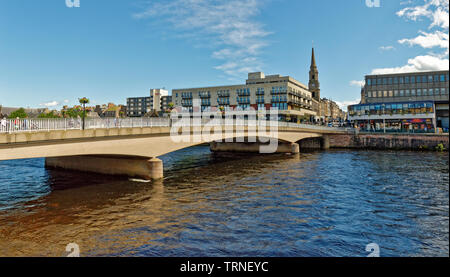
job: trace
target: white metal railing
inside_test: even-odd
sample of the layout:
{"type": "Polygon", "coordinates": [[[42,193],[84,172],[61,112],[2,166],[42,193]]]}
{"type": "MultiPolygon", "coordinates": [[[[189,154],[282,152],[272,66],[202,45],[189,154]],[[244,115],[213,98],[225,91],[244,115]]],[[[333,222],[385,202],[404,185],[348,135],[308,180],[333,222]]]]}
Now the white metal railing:
{"type": "MultiPolygon", "coordinates": [[[[144,127],[169,127],[176,123],[180,126],[190,126],[197,127],[206,125],[213,126],[272,126],[329,131],[340,131],[353,132],[353,129],[345,128],[328,127],[324,126],[305,124],[300,124],[276,121],[256,120],[247,120],[201,119],[179,119],[159,118],[102,118],[100,119],[86,119],[84,124],[84,129],[102,129],[144,127]]],[[[0,133],[12,133],[42,131],[67,130],[81,130],[83,127],[83,120],[79,118],[68,119],[4,119],[0,120],[0,133]]]]}

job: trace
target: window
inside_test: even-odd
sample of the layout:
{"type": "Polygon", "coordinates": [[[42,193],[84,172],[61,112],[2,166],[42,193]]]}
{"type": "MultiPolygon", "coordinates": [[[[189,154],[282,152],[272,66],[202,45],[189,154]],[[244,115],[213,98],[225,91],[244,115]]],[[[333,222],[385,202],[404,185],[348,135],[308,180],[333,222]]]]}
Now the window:
{"type": "Polygon", "coordinates": [[[383,97],[382,92],[383,91],[378,91],[378,97],[381,97],[379,98],[383,97]]]}
{"type": "Polygon", "coordinates": [[[439,75],[434,75],[434,82],[439,82],[439,75]]]}
{"type": "Polygon", "coordinates": [[[383,93],[383,97],[388,97],[387,91],[384,91],[383,93]]]}
{"type": "Polygon", "coordinates": [[[393,91],[389,91],[389,92],[388,96],[391,97],[393,97],[393,91]]]}
{"type": "Polygon", "coordinates": [[[404,77],[399,77],[399,83],[402,84],[403,84],[404,79],[402,78],[404,77]]]}
{"type": "Polygon", "coordinates": [[[413,89],[411,91],[411,96],[416,96],[416,91],[417,90],[413,89]]]}
{"type": "Polygon", "coordinates": [[[445,95],[446,93],[445,92],[445,88],[441,88],[440,91],[441,89],[441,95],[445,95]]]}
{"type": "Polygon", "coordinates": [[[409,77],[405,77],[405,79],[404,83],[406,84],[410,83],[410,78],[409,77]]]}
{"type": "Polygon", "coordinates": [[[382,79],[380,78],[378,79],[377,80],[377,85],[381,85],[382,83],[382,79]]]}
{"type": "Polygon", "coordinates": [[[387,78],[383,78],[383,85],[387,85],[387,78]]]}
{"type": "Polygon", "coordinates": [[[422,76],[422,83],[427,83],[427,76],[423,75],[425,76],[422,76]]]}
{"type": "Polygon", "coordinates": [[[445,82],[445,75],[441,74],[443,75],[440,75],[440,82],[445,82]]]}
{"type": "Polygon", "coordinates": [[[394,84],[398,84],[398,80],[399,81],[397,76],[396,78],[395,76],[394,80],[394,84]]]}
{"type": "Polygon", "coordinates": [[[393,83],[393,79],[391,76],[388,81],[389,85],[392,85],[393,83]]]}
{"type": "Polygon", "coordinates": [[[412,76],[410,82],[412,84],[416,83],[415,82],[415,76],[412,76]]]}
{"type": "Polygon", "coordinates": [[[402,97],[404,96],[404,90],[400,90],[399,96],[402,97]]]}
{"type": "Polygon", "coordinates": [[[440,93],[440,89],[439,88],[435,88],[434,91],[434,95],[439,95],[440,93]]]}
{"type": "Polygon", "coordinates": [[[433,90],[431,87],[428,91],[428,95],[431,96],[433,95],[433,90]]]}
{"type": "Polygon", "coordinates": [[[371,83],[371,79],[367,79],[367,81],[366,81],[368,86],[369,86],[373,85],[371,83]]]}
{"type": "Polygon", "coordinates": [[[408,97],[410,96],[410,90],[405,90],[405,95],[403,96],[408,97]]]}
{"type": "Polygon", "coordinates": [[[417,83],[421,83],[422,80],[421,79],[422,77],[421,76],[417,76],[417,80],[416,78],[417,82],[417,83]]]}
{"type": "Polygon", "coordinates": [[[408,113],[409,105],[407,104],[403,104],[403,111],[405,114],[408,113]]]}
{"type": "Polygon", "coordinates": [[[428,83],[432,83],[433,81],[433,77],[434,76],[430,75],[428,77],[428,83]]]}
{"type": "Polygon", "coordinates": [[[398,97],[399,95],[399,94],[398,90],[394,90],[394,97],[398,97]]]}

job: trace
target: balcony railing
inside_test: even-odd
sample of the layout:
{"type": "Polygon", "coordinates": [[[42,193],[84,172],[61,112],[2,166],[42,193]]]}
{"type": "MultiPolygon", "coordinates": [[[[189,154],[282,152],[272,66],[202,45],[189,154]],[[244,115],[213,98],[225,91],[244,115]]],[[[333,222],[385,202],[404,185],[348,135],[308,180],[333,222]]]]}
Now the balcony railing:
{"type": "Polygon", "coordinates": [[[230,93],[228,92],[218,92],[218,97],[229,97],[230,95],[230,93]]]}
{"type": "Polygon", "coordinates": [[[211,98],[211,94],[209,92],[207,93],[200,93],[199,96],[201,98],[211,98]]]}
{"type": "Polygon", "coordinates": [[[250,96],[250,92],[248,91],[244,91],[246,92],[237,92],[237,95],[240,96],[250,96]]]}

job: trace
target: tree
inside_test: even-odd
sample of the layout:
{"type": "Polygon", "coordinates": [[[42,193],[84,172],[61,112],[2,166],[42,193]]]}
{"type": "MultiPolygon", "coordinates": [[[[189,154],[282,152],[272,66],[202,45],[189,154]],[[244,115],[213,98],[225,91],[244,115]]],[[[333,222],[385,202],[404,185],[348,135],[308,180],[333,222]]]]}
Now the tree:
{"type": "Polygon", "coordinates": [[[61,112],[63,116],[63,117],[67,117],[72,118],[82,117],[83,112],[79,109],[74,108],[70,108],[66,110],[61,112]]]}
{"type": "Polygon", "coordinates": [[[85,97],[84,97],[80,99],[79,98],[79,103],[83,106],[83,110],[82,119],[83,119],[82,126],[83,131],[85,128],[86,109],[86,104],[90,103],[89,102],[89,99],[85,97]]]}
{"type": "Polygon", "coordinates": [[[56,114],[55,115],[55,111],[52,111],[48,113],[43,113],[38,115],[38,118],[60,118],[60,116],[56,114]]]}
{"type": "Polygon", "coordinates": [[[8,118],[13,119],[18,117],[19,118],[26,118],[28,117],[27,113],[26,113],[24,108],[21,108],[11,113],[8,118]]]}

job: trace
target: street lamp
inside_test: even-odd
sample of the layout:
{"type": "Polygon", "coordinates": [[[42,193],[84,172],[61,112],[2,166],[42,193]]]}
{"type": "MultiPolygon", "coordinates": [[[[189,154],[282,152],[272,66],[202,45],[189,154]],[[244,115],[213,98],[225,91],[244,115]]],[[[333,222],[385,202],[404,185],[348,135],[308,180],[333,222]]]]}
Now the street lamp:
{"type": "Polygon", "coordinates": [[[86,129],[85,128],[85,124],[86,110],[86,104],[90,103],[89,102],[89,99],[85,97],[84,97],[80,99],[79,98],[79,103],[83,105],[83,111],[82,126],[82,130],[86,129]]]}

